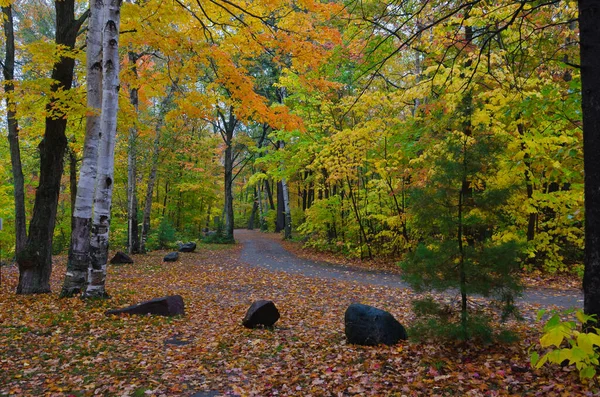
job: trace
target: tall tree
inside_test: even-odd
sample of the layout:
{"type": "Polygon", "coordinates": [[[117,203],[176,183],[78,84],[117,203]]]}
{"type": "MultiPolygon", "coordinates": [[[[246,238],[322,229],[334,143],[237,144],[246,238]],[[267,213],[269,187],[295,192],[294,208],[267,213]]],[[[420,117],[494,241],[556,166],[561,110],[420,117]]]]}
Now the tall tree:
{"type": "Polygon", "coordinates": [[[138,77],[137,68],[136,64],[140,56],[132,51],[128,51],[128,55],[131,66],[134,79],[134,85],[129,87],[129,96],[130,102],[134,109],[135,115],[135,119],[129,130],[128,145],[128,175],[127,179],[128,183],[127,194],[127,213],[128,223],[127,243],[128,253],[132,254],[140,252],[140,245],[138,221],[137,177],[137,149],[139,109],[139,88],[136,81],[138,77]]]}
{"type": "Polygon", "coordinates": [[[75,18],[75,0],[56,0],[55,4],[56,16],[56,32],[55,42],[57,46],[58,59],[53,66],[51,94],[46,106],[45,133],[39,146],[40,162],[39,184],[36,192],[32,218],[30,224],[27,242],[24,248],[17,256],[19,271],[18,294],[50,293],[49,281],[52,269],[52,244],[60,186],[64,163],[64,156],[67,143],[65,132],[67,124],[67,115],[63,106],[59,106],[62,92],[72,87],[75,58],[64,49],[73,50],[78,33],[89,12],[85,12],[79,18],[75,18]]]}
{"type": "Polygon", "coordinates": [[[87,284],[88,269],[90,265],[90,236],[94,195],[96,183],[98,156],[98,147],[100,142],[101,132],[100,116],[102,109],[102,61],[103,53],[102,48],[103,4],[102,0],[90,0],[90,18],[88,26],[86,49],[86,70],[87,99],[86,130],[83,158],[80,170],[72,222],[71,244],[65,277],[61,293],[61,297],[69,297],[83,293],[87,284]]]}
{"type": "Polygon", "coordinates": [[[103,11],[104,23],[102,42],[102,68],[103,72],[102,85],[102,102],[101,125],[102,134],[98,154],[98,167],[94,203],[90,247],[91,264],[87,289],[85,293],[85,297],[108,297],[105,286],[107,268],[112,196],[114,184],[114,153],[117,128],[117,121],[120,65],[119,50],[120,15],[121,0],[106,0],[103,11]]]}
{"type": "Polygon", "coordinates": [[[5,37],[5,57],[3,66],[4,84],[6,99],[8,138],[10,150],[13,180],[15,213],[15,231],[16,253],[20,252],[25,245],[27,237],[26,230],[25,196],[24,187],[24,180],[22,168],[19,139],[19,130],[17,118],[16,104],[13,97],[14,93],[15,44],[14,25],[12,9],[12,4],[1,8],[4,15],[3,22],[5,37]]]}
{"type": "Polygon", "coordinates": [[[594,314],[600,317],[600,155],[600,98],[600,23],[600,2],[593,0],[579,0],[580,59],[581,69],[584,148],[585,202],[585,263],[583,287],[584,291],[584,311],[588,314],[594,314]]]}

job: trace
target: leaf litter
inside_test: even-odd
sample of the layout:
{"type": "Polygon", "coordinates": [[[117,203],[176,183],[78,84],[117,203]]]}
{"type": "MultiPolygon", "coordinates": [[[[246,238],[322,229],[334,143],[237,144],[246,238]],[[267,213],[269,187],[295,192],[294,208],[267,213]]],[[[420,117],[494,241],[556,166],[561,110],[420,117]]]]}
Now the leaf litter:
{"type": "MultiPolygon", "coordinates": [[[[389,311],[406,327],[413,321],[410,302],[415,295],[409,290],[306,277],[248,267],[238,261],[240,246],[227,249],[202,249],[198,252],[183,255],[177,263],[162,263],[163,251],[134,257],[135,265],[110,266],[107,285],[111,300],[58,299],[66,258],[55,257],[51,294],[28,296],[14,295],[19,273],[15,267],[4,268],[0,296],[0,395],[23,396],[170,396],[190,395],[289,396],[497,396],[517,395],[552,396],[598,395],[598,390],[579,382],[577,374],[568,367],[549,367],[534,371],[529,366],[528,350],[539,337],[538,325],[527,322],[511,323],[522,339],[513,344],[463,344],[440,341],[421,343],[404,342],[394,346],[363,347],[345,344],[343,313],[350,303],[361,302],[389,311]],[[186,316],[174,318],[143,316],[104,316],[106,310],[169,294],[179,294],[185,299],[186,316]],[[256,299],[273,299],[282,316],[273,329],[245,329],[240,323],[249,306],[256,299]]],[[[537,307],[525,306],[523,312],[531,314],[537,307]]]]}

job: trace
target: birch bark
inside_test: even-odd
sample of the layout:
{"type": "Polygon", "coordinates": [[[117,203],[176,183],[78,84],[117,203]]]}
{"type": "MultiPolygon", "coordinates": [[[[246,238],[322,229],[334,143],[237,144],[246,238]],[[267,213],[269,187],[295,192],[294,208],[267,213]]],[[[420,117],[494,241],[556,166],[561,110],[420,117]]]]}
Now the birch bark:
{"type": "Polygon", "coordinates": [[[118,107],[119,73],[120,67],[118,50],[121,0],[109,0],[104,9],[104,23],[102,43],[103,55],[102,102],[101,125],[102,133],[98,153],[98,164],[96,189],[94,197],[94,209],[90,245],[91,266],[89,270],[87,289],[85,293],[85,297],[108,297],[105,288],[106,271],[108,259],[108,250],[113,183],[114,165],[114,153],[118,107]]]}
{"type": "Polygon", "coordinates": [[[88,269],[90,265],[90,236],[92,212],[98,161],[98,149],[101,133],[100,117],[102,104],[102,42],[103,10],[104,5],[102,0],[90,0],[90,18],[88,27],[86,59],[87,77],[87,104],[86,131],[82,164],[80,170],[72,222],[71,244],[69,254],[66,273],[60,297],[70,297],[81,294],[86,289],[88,269]]]}

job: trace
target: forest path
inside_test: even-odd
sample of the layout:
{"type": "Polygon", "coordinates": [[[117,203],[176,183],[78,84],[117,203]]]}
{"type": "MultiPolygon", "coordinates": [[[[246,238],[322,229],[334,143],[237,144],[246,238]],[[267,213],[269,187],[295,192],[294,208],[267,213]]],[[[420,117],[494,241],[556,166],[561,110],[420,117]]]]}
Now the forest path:
{"type": "MultiPolygon", "coordinates": [[[[235,238],[242,246],[240,261],[254,267],[259,267],[274,271],[278,271],[315,278],[329,279],[402,289],[410,289],[407,283],[403,282],[398,274],[376,270],[372,271],[349,266],[345,266],[301,258],[288,251],[272,236],[260,232],[241,229],[235,229],[235,238]]],[[[583,293],[578,290],[561,290],[546,288],[527,288],[516,303],[525,303],[545,307],[556,306],[561,309],[583,307],[583,293]]]]}

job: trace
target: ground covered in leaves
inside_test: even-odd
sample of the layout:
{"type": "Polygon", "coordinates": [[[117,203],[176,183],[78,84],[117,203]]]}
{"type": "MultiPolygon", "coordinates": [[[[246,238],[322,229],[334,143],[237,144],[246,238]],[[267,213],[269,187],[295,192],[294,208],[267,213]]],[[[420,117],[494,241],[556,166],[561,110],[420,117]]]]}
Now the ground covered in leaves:
{"type": "MultiPolygon", "coordinates": [[[[407,290],[387,288],[330,280],[323,280],[247,267],[238,261],[239,246],[226,249],[201,249],[195,253],[183,254],[177,263],[162,263],[163,251],[135,257],[135,265],[110,266],[107,287],[113,298],[107,301],[87,301],[58,298],[65,267],[64,258],[56,258],[52,280],[53,293],[39,296],[18,296],[14,294],[19,272],[14,267],[2,268],[2,283],[0,290],[0,395],[29,396],[142,396],[215,395],[201,392],[215,391],[222,395],[259,396],[344,396],[356,395],[399,396],[465,396],[528,395],[553,396],[591,395],[598,391],[590,385],[581,384],[572,368],[546,368],[536,371],[529,369],[527,350],[539,336],[536,325],[525,323],[512,324],[522,338],[518,343],[485,345],[477,344],[463,345],[440,341],[424,343],[403,342],[395,346],[362,347],[345,344],[343,317],[345,309],[352,301],[368,304],[390,311],[402,324],[410,325],[413,320],[410,308],[411,293],[407,290]],[[178,318],[139,316],[104,316],[106,310],[169,294],[180,294],[185,299],[186,315],[178,318]],[[244,329],[240,322],[252,300],[272,299],[283,316],[273,329],[244,329]]],[[[535,308],[525,308],[526,312],[532,313],[535,308]]]]}

